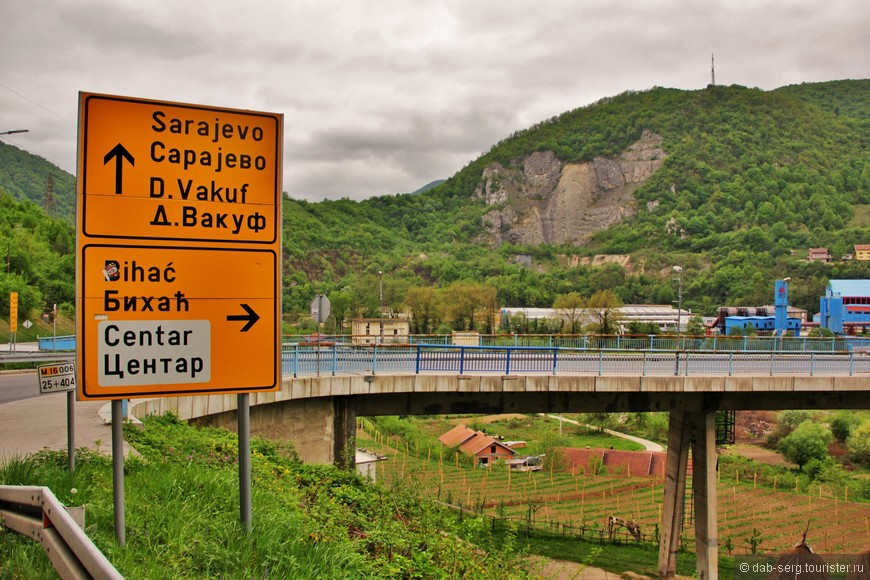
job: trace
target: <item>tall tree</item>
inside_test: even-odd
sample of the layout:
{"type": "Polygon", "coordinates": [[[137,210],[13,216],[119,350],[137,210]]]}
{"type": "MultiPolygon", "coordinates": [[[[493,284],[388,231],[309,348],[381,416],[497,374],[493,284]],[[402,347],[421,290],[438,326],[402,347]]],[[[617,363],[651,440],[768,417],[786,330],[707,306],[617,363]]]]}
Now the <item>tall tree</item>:
{"type": "Polygon", "coordinates": [[[331,307],[331,315],[335,328],[334,332],[339,335],[343,330],[344,324],[348,317],[352,317],[351,305],[353,299],[352,294],[348,288],[343,289],[332,293],[329,296],[331,307]]]}
{"type": "Polygon", "coordinates": [[[566,328],[569,334],[577,334],[580,330],[584,311],[586,307],[586,301],[576,292],[570,292],[567,294],[559,295],[554,302],[553,307],[565,321],[566,328]]]}
{"type": "Polygon", "coordinates": [[[412,332],[416,334],[428,334],[432,333],[439,323],[441,318],[441,310],[438,291],[431,287],[413,287],[409,289],[405,299],[405,305],[409,311],[411,316],[411,324],[412,332]]]}
{"type": "Polygon", "coordinates": [[[606,289],[595,292],[589,299],[587,303],[587,308],[589,313],[593,320],[591,330],[596,333],[603,334],[615,334],[619,332],[619,322],[621,317],[619,310],[623,305],[621,299],[610,289],[606,289]]]}
{"type": "Polygon", "coordinates": [[[704,327],[703,318],[698,314],[694,314],[689,320],[687,324],[687,334],[691,336],[700,336],[704,335],[705,331],[704,327]]]}
{"type": "Polygon", "coordinates": [[[815,423],[811,420],[807,420],[796,427],[793,432],[779,441],[776,449],[787,459],[802,467],[811,459],[824,460],[828,455],[828,446],[833,442],[834,438],[830,430],[824,425],[815,423]]]}
{"type": "Polygon", "coordinates": [[[481,288],[480,294],[483,306],[484,318],[483,324],[485,334],[493,334],[498,323],[499,317],[499,303],[497,297],[497,289],[491,286],[487,285],[481,288]]]}
{"type": "Polygon", "coordinates": [[[487,313],[491,304],[495,299],[495,289],[485,285],[471,282],[457,281],[446,288],[444,294],[447,311],[455,330],[474,330],[480,327],[482,313],[487,313]]]}

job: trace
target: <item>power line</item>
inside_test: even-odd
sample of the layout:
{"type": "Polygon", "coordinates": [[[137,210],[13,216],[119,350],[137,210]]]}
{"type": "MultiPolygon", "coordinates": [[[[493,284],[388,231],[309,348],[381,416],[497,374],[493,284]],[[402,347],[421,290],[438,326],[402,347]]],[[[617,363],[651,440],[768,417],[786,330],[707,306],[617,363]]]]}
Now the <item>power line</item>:
{"type": "Polygon", "coordinates": [[[76,123],[69,120],[57,113],[30,98],[7,86],[0,83],[0,87],[4,88],[10,92],[34,105],[53,115],[72,126],[76,127],[76,123]]]}

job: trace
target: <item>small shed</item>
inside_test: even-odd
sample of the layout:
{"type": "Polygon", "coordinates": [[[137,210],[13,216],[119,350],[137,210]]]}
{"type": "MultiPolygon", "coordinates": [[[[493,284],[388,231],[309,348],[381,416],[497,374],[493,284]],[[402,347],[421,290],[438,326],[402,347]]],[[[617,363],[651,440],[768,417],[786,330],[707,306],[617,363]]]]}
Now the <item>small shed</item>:
{"type": "Polygon", "coordinates": [[[356,449],[355,454],[355,462],[357,471],[363,476],[374,482],[376,481],[376,464],[381,461],[385,461],[388,457],[362,449],[356,449]]]}

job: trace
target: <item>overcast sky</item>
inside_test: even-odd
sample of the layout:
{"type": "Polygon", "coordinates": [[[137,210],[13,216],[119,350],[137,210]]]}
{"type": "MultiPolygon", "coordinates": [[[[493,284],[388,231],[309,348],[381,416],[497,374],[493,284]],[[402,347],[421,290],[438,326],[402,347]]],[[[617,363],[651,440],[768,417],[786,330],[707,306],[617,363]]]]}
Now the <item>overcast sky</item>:
{"type": "Polygon", "coordinates": [[[435,179],[447,178],[509,134],[557,114],[629,90],[643,90],[656,86],[697,89],[710,83],[710,53],[716,53],[716,82],[769,89],[795,83],[870,77],[870,3],[866,0],[638,0],[634,1],[392,0],[232,0],[4,0],[0,6],[0,131],[28,128],[31,132],[2,139],[46,159],[75,174],[78,91],[83,91],[281,113],[285,116],[284,155],[284,190],[297,199],[355,198],[412,191],[435,179]]]}

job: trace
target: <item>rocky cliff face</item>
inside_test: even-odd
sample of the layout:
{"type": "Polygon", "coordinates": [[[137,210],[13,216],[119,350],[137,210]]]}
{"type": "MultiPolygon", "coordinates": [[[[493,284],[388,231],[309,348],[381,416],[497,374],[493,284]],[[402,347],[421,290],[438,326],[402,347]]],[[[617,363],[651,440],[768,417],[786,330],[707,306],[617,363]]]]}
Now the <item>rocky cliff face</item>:
{"type": "Polygon", "coordinates": [[[506,242],[536,245],[544,243],[582,245],[593,233],[635,213],[634,191],[658,169],[665,159],[661,136],[645,131],[639,140],[614,159],[598,158],[586,163],[566,164],[549,151],[533,153],[507,167],[495,162],[484,170],[482,184],[474,194],[494,207],[482,220],[493,246],[506,242]]]}

